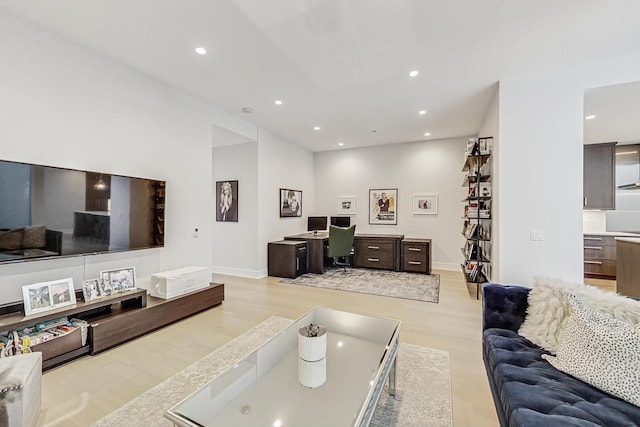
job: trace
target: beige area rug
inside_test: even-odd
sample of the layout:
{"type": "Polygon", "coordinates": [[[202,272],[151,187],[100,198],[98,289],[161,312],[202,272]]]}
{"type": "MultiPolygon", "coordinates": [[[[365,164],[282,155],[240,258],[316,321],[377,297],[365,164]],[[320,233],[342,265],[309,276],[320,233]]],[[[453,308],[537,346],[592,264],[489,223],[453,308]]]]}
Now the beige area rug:
{"type": "Polygon", "coordinates": [[[378,295],[392,297],[417,300],[435,303],[439,302],[439,292],[440,278],[438,274],[425,275],[425,274],[369,269],[349,268],[345,271],[339,267],[338,269],[329,269],[323,274],[308,273],[293,279],[282,278],[281,282],[294,284],[378,295]]]}
{"type": "MultiPolygon", "coordinates": [[[[449,353],[402,343],[397,357],[396,398],[391,397],[385,390],[380,398],[371,426],[380,427],[396,426],[435,427],[452,426],[452,414],[449,353]]],[[[133,400],[96,422],[92,427],[108,427],[121,426],[132,427],[165,426],[169,427],[173,424],[162,416],[168,409],[235,364],[240,360],[290,324],[291,320],[275,316],[266,320],[133,400]]]]}

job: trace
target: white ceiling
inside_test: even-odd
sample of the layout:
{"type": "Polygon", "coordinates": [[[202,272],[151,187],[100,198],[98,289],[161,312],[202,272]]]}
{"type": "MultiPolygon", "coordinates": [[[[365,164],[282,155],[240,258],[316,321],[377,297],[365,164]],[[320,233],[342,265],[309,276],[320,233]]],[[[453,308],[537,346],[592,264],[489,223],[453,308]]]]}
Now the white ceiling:
{"type": "Polygon", "coordinates": [[[636,0],[482,0],[105,0],[0,0],[1,8],[217,106],[232,115],[267,128],[314,151],[334,150],[339,142],[351,147],[472,135],[477,133],[499,80],[534,74],[603,58],[640,53],[640,2],[636,0]],[[193,53],[196,46],[205,46],[209,54],[202,56],[193,53]],[[407,75],[413,68],[421,73],[413,79],[407,75]],[[242,107],[252,107],[253,114],[242,113],[242,107]],[[284,101],[280,107],[273,104],[275,98],[284,101]],[[417,115],[420,109],[428,111],[424,116],[417,115]]]}

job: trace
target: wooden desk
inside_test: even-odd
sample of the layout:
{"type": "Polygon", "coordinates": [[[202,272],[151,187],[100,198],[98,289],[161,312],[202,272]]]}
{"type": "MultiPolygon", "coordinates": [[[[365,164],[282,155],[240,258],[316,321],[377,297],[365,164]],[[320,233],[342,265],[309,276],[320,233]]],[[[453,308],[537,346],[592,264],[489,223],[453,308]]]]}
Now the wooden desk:
{"type": "MultiPolygon", "coordinates": [[[[354,242],[355,254],[354,267],[378,268],[399,271],[401,270],[401,242],[405,235],[375,234],[356,234],[354,242]]],[[[285,240],[303,240],[307,242],[307,255],[309,272],[319,274],[324,273],[324,248],[328,243],[328,233],[324,232],[320,232],[316,234],[312,233],[307,233],[284,237],[285,240]]]]}
{"type": "Polygon", "coordinates": [[[328,233],[324,232],[315,233],[311,232],[302,234],[290,236],[285,236],[283,240],[303,240],[307,242],[307,255],[308,269],[309,273],[324,274],[324,248],[328,243],[328,233]]]}
{"type": "Polygon", "coordinates": [[[636,238],[630,238],[616,237],[616,243],[617,249],[616,251],[617,257],[616,261],[617,265],[617,292],[622,295],[638,298],[640,298],[640,239],[636,238]]]}

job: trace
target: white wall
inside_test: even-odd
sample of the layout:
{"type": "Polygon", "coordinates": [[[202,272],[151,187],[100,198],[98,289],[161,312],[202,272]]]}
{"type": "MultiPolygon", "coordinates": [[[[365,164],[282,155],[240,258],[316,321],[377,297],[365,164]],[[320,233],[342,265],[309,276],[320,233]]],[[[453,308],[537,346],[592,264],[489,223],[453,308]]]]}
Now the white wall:
{"type": "Polygon", "coordinates": [[[500,248],[500,281],[504,283],[532,284],[534,276],[540,274],[576,282],[583,281],[583,233],[582,190],[583,147],[583,97],[585,89],[640,80],[640,55],[598,61],[573,68],[516,80],[502,81],[500,85],[500,136],[498,165],[500,184],[499,192],[500,248]],[[531,230],[544,231],[544,241],[530,241],[531,230]]]}
{"type": "Polygon", "coordinates": [[[314,211],[307,211],[308,215],[336,215],[338,196],[357,196],[357,213],[351,219],[358,233],[378,233],[403,234],[407,237],[432,239],[432,267],[459,271],[462,260],[460,249],[463,245],[462,228],[463,199],[467,193],[462,186],[463,178],[462,168],[467,137],[450,139],[388,145],[382,146],[325,152],[315,154],[316,205],[314,211]],[[368,209],[369,189],[398,188],[398,225],[370,225],[368,209]],[[417,193],[428,194],[438,194],[438,215],[412,215],[412,196],[417,193]]]}
{"type": "MultiPolygon", "coordinates": [[[[213,222],[213,271],[222,274],[228,274],[249,277],[262,277],[262,273],[258,253],[259,238],[258,231],[258,142],[247,143],[214,148],[213,153],[213,182],[219,181],[238,180],[238,222],[213,222]]],[[[211,218],[215,221],[215,215],[211,218]]]]}
{"type": "Polygon", "coordinates": [[[258,254],[259,266],[262,276],[267,276],[267,242],[281,240],[284,236],[306,232],[307,216],[315,211],[314,166],[313,153],[304,148],[284,139],[278,135],[261,128],[258,137],[258,170],[259,229],[258,254]],[[298,190],[302,191],[302,216],[294,218],[279,218],[279,188],[298,190]]]}
{"type": "Polygon", "coordinates": [[[22,300],[21,285],[72,276],[78,288],[82,279],[96,277],[101,269],[135,266],[140,284],[144,284],[152,273],[187,265],[210,266],[212,257],[211,237],[213,212],[211,150],[212,122],[225,117],[224,113],[107,59],[0,11],[0,57],[4,58],[0,72],[0,159],[87,170],[96,170],[128,176],[137,176],[167,181],[165,248],[96,256],[0,265],[0,302],[22,300]],[[200,228],[202,238],[193,238],[192,227],[200,228]]]}

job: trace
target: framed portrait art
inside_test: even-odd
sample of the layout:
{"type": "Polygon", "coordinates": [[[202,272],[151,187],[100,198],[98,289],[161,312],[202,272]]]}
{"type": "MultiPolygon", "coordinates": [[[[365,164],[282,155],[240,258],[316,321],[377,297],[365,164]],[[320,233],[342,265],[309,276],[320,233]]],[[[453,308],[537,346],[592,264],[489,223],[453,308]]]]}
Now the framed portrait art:
{"type": "Polygon", "coordinates": [[[124,268],[102,271],[100,273],[100,283],[101,285],[100,290],[102,295],[108,295],[119,292],[123,292],[136,289],[135,267],[127,267],[129,268],[124,268]]]}
{"type": "Polygon", "coordinates": [[[82,286],[84,301],[90,301],[98,298],[101,296],[99,279],[98,278],[82,281],[82,286]]]}
{"type": "Polygon", "coordinates": [[[72,278],[66,278],[53,281],[43,282],[22,286],[25,315],[30,315],[57,308],[76,304],[76,297],[72,278]]]}
{"type": "Polygon", "coordinates": [[[380,224],[397,225],[397,189],[371,189],[369,192],[369,224],[380,224]]]}
{"type": "Polygon", "coordinates": [[[279,190],[280,194],[280,199],[279,203],[280,209],[280,217],[302,217],[302,191],[289,189],[281,189],[279,190]]]}
{"type": "Polygon", "coordinates": [[[414,194],[412,203],[413,205],[413,215],[436,215],[438,212],[438,196],[435,194],[414,194]]]}
{"type": "Polygon", "coordinates": [[[341,215],[356,215],[356,196],[338,196],[337,201],[337,213],[341,215]]]}
{"type": "Polygon", "coordinates": [[[220,181],[216,182],[216,221],[229,222],[238,222],[238,181],[226,180],[228,181],[220,181]]]}

